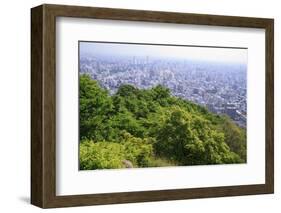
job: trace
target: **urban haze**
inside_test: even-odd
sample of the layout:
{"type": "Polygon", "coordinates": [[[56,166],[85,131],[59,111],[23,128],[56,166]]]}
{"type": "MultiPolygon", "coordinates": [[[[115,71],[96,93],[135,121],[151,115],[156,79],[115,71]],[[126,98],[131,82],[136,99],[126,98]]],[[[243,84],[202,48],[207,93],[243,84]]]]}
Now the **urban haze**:
{"type": "Polygon", "coordinates": [[[88,42],[79,42],[79,62],[80,74],[86,74],[90,75],[92,79],[97,80],[102,87],[108,90],[111,95],[115,94],[119,87],[124,84],[129,84],[141,89],[148,89],[160,85],[164,86],[170,89],[172,95],[198,104],[207,108],[212,112],[219,114],[226,114],[237,124],[242,127],[246,128],[247,104],[247,49],[243,48],[228,48],[185,46],[134,44],[112,43],[88,42]]]}

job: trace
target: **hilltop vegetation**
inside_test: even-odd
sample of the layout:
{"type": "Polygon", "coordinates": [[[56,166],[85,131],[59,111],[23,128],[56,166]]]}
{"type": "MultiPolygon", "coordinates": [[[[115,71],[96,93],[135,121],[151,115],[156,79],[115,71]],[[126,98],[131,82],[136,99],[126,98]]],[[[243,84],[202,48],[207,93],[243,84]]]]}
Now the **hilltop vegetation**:
{"type": "Polygon", "coordinates": [[[131,163],[133,167],[146,167],[195,165],[218,164],[241,163],[246,162],[246,134],[245,130],[237,126],[231,119],[226,116],[221,116],[211,113],[205,108],[188,101],[172,96],[167,88],[160,85],[150,89],[139,89],[129,85],[124,85],[120,86],[116,94],[112,96],[95,81],[86,75],[80,75],[80,169],[87,170],[111,168],[121,168],[128,167],[124,161],[131,163]]]}

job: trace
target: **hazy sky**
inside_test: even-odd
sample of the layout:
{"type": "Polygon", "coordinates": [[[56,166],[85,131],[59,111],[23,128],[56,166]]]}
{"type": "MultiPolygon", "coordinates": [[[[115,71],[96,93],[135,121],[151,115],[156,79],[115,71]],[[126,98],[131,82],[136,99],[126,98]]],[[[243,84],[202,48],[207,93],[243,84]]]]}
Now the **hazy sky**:
{"type": "Polygon", "coordinates": [[[133,44],[129,44],[107,43],[85,42],[80,42],[80,55],[104,55],[135,56],[139,56],[146,57],[144,56],[155,57],[161,57],[165,58],[170,57],[191,60],[222,62],[246,64],[247,62],[247,49],[222,48],[206,47],[175,46],[153,45],[133,44]]]}

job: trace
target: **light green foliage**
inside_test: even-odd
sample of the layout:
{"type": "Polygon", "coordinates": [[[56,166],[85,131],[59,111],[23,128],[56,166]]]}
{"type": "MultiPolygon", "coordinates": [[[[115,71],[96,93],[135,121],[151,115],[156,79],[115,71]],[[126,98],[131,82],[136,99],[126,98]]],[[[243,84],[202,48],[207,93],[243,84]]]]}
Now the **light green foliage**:
{"type": "Polygon", "coordinates": [[[151,144],[152,140],[148,138],[144,139],[134,137],[128,133],[123,132],[123,136],[120,143],[112,142],[94,142],[89,140],[85,140],[80,143],[80,169],[85,170],[101,169],[118,168],[123,168],[124,166],[123,161],[126,160],[130,161],[134,167],[148,167],[153,153],[153,149],[151,144]]]}
{"type": "Polygon", "coordinates": [[[205,108],[188,101],[175,97],[171,96],[169,89],[159,85],[153,88],[145,90],[138,89],[130,85],[124,85],[120,86],[116,94],[111,96],[87,75],[80,75],[80,169],[124,168],[122,161],[127,160],[131,162],[134,167],[140,167],[186,165],[199,165],[233,163],[241,163],[246,162],[246,134],[245,129],[240,128],[227,117],[216,115],[211,113],[205,108]]]}
{"type": "Polygon", "coordinates": [[[148,167],[150,163],[151,158],[153,154],[153,147],[152,145],[154,141],[152,138],[144,138],[144,139],[133,137],[131,134],[124,132],[121,140],[121,144],[124,145],[125,149],[125,153],[126,159],[132,161],[133,165],[137,165],[139,167],[148,167]]]}
{"type": "Polygon", "coordinates": [[[241,157],[243,161],[246,161],[246,133],[245,129],[242,129],[240,128],[232,122],[226,117],[225,116],[222,120],[221,125],[219,125],[219,129],[224,133],[225,137],[225,141],[228,146],[229,146],[230,150],[236,153],[241,157]]]}
{"type": "Polygon", "coordinates": [[[123,159],[125,159],[124,153],[124,147],[121,145],[117,143],[105,142],[99,142],[95,143],[91,141],[82,141],[80,144],[80,169],[85,170],[100,169],[121,168],[123,167],[122,162],[123,159]]]}
{"type": "Polygon", "coordinates": [[[171,114],[168,118],[163,126],[160,130],[157,137],[157,141],[162,141],[156,144],[156,152],[161,156],[169,157],[169,159],[174,160],[183,165],[214,164],[231,163],[237,163],[241,162],[239,158],[235,154],[230,151],[228,146],[224,141],[224,134],[211,129],[210,122],[197,115],[194,115],[178,107],[176,107],[171,109],[171,114]]]}

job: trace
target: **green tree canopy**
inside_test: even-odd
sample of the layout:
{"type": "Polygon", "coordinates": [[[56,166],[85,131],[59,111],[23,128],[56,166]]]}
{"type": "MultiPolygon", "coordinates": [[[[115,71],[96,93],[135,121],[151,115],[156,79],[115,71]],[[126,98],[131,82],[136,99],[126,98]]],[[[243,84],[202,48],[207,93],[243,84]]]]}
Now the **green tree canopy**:
{"type": "Polygon", "coordinates": [[[97,81],[93,80],[87,75],[80,75],[80,90],[79,94],[80,108],[80,169],[123,168],[123,160],[130,161],[134,167],[141,167],[173,165],[198,165],[232,163],[241,163],[246,162],[246,130],[236,125],[229,117],[217,115],[209,112],[206,108],[180,98],[172,96],[169,89],[159,85],[150,89],[139,89],[131,85],[122,85],[114,95],[109,95],[108,91],[102,88],[97,81]]]}

